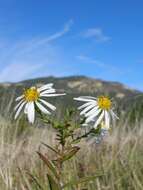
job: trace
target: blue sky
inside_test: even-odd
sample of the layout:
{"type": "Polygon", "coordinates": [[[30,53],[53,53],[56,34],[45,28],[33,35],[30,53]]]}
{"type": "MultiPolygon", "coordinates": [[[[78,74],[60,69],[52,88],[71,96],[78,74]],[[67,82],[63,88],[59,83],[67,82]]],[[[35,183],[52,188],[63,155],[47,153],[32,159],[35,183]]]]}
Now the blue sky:
{"type": "Polygon", "coordinates": [[[119,81],[131,87],[143,90],[143,0],[137,0],[67,0],[0,0],[0,82],[9,81],[15,82],[25,79],[51,75],[56,76],[84,75],[111,81],[119,81]]]}

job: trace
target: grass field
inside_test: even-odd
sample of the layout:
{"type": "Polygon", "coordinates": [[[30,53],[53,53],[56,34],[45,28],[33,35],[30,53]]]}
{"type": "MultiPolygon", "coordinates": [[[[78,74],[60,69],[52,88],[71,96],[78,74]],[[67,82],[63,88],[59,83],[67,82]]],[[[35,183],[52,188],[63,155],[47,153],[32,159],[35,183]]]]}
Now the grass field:
{"type": "MultiPolygon", "coordinates": [[[[65,184],[66,182],[78,180],[82,177],[98,175],[97,178],[88,182],[66,188],[64,190],[137,190],[142,190],[143,188],[143,127],[141,123],[136,124],[135,126],[130,128],[129,124],[126,122],[121,120],[118,124],[104,140],[104,141],[99,144],[91,144],[91,141],[87,142],[81,141],[79,145],[82,149],[77,153],[75,158],[65,162],[62,179],[65,184]]],[[[54,154],[41,145],[41,141],[51,145],[55,143],[55,133],[53,129],[43,127],[36,125],[32,126],[28,124],[23,119],[18,122],[13,122],[12,117],[9,117],[10,113],[5,113],[5,116],[0,118],[0,190],[33,190],[40,189],[31,178],[31,175],[41,183],[44,190],[48,189],[47,179],[46,177],[47,169],[36,153],[39,150],[50,158],[54,154]]]]}

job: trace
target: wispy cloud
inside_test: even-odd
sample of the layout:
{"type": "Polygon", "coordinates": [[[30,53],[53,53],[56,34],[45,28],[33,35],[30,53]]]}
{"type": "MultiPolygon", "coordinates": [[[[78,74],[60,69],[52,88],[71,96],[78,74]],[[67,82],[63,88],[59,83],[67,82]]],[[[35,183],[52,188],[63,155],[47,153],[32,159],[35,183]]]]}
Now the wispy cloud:
{"type": "Polygon", "coordinates": [[[71,28],[73,24],[74,23],[72,19],[71,19],[64,25],[63,29],[47,37],[41,39],[37,39],[37,38],[32,40],[29,42],[27,42],[31,44],[31,48],[37,48],[37,46],[40,46],[44,44],[47,44],[60,38],[70,31],[71,28]]]}
{"type": "Polygon", "coordinates": [[[69,32],[72,26],[73,22],[73,20],[69,20],[64,26],[61,30],[47,37],[42,38],[36,37],[32,39],[30,39],[26,41],[16,41],[13,46],[13,44],[11,43],[7,44],[4,48],[0,49],[0,64],[1,68],[0,75],[0,82],[5,81],[13,81],[13,82],[25,79],[34,77],[38,75],[42,75],[42,71],[46,73],[45,71],[47,70],[47,75],[50,74],[50,69],[60,62],[62,58],[61,57],[60,48],[58,48],[54,45],[51,43],[61,38],[69,32]]]}
{"type": "Polygon", "coordinates": [[[65,24],[63,29],[60,31],[50,36],[42,41],[42,43],[46,43],[57,39],[61,37],[66,34],[66,33],[70,31],[71,27],[73,24],[74,23],[72,19],[70,20],[65,24]]]}
{"type": "Polygon", "coordinates": [[[106,42],[112,39],[111,38],[111,37],[108,36],[104,34],[103,30],[100,28],[90,28],[88,29],[82,33],[82,36],[85,38],[90,38],[94,39],[98,42],[106,42]]]}
{"type": "Polygon", "coordinates": [[[105,68],[107,66],[105,64],[97,60],[96,60],[84,55],[80,55],[76,57],[78,58],[77,59],[86,63],[87,63],[91,64],[89,63],[94,64],[97,66],[101,68],[105,68]]]}
{"type": "Polygon", "coordinates": [[[67,34],[70,30],[73,24],[73,20],[72,19],[70,20],[64,25],[63,29],[55,33],[50,35],[51,36],[41,38],[40,36],[40,38],[36,36],[35,38],[31,39],[28,40],[23,42],[24,41],[17,42],[15,46],[13,46],[12,51],[17,51],[18,49],[18,53],[21,54],[27,54],[29,52],[33,51],[33,50],[49,44],[56,40],[57,40],[67,34]]]}
{"type": "Polygon", "coordinates": [[[34,75],[36,71],[37,72],[40,68],[41,70],[42,65],[41,64],[31,65],[27,63],[14,63],[12,64],[11,64],[6,67],[1,71],[0,76],[0,81],[16,81],[22,79],[24,79],[28,76],[33,76],[33,73],[34,75]]]}
{"type": "Polygon", "coordinates": [[[84,63],[89,64],[93,64],[102,69],[107,71],[108,72],[119,74],[122,74],[123,72],[123,71],[116,67],[112,65],[106,64],[100,61],[84,55],[78,55],[80,56],[76,56],[76,58],[84,63]]]}

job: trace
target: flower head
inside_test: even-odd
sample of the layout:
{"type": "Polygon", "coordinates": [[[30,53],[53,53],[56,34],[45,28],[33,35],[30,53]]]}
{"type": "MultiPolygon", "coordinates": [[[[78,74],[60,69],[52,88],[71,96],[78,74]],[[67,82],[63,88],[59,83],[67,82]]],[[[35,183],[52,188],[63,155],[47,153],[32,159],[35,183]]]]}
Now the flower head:
{"type": "Polygon", "coordinates": [[[24,97],[27,102],[34,101],[38,100],[40,94],[37,89],[36,87],[32,87],[30,88],[25,90],[24,93],[24,97]]]}
{"type": "Polygon", "coordinates": [[[110,122],[112,118],[112,120],[119,119],[113,111],[112,100],[106,96],[100,96],[96,98],[95,97],[85,96],[81,96],[83,97],[73,98],[76,100],[81,101],[86,103],[84,104],[78,108],[79,110],[83,109],[80,114],[80,115],[84,115],[86,119],[85,122],[85,124],[87,124],[91,122],[94,122],[94,128],[97,128],[100,123],[101,128],[104,129],[108,130],[110,127],[110,122]]]}
{"type": "Polygon", "coordinates": [[[35,117],[35,110],[36,106],[37,106],[39,110],[45,114],[51,114],[49,110],[46,108],[48,108],[54,111],[56,108],[56,107],[43,99],[45,97],[51,97],[64,95],[66,94],[58,94],[54,93],[57,91],[53,88],[53,84],[51,83],[44,85],[41,87],[40,88],[34,87],[29,88],[25,90],[24,91],[22,95],[16,98],[17,99],[15,100],[20,102],[15,106],[14,110],[16,111],[15,118],[16,119],[20,113],[24,106],[24,112],[27,116],[30,123],[34,123],[35,117]]]}
{"type": "Polygon", "coordinates": [[[110,99],[109,98],[104,96],[101,96],[97,98],[97,103],[99,107],[100,108],[104,110],[108,110],[111,109],[112,103],[110,99]]]}

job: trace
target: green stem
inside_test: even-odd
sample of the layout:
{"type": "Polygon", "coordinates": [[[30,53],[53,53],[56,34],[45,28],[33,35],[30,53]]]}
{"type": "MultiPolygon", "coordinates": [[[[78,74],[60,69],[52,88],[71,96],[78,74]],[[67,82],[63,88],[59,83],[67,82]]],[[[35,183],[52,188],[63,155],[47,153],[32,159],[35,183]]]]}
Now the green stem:
{"type": "Polygon", "coordinates": [[[92,129],[90,131],[78,137],[72,141],[72,143],[76,141],[81,140],[83,138],[89,137],[87,136],[91,134],[91,133],[95,133],[95,131],[96,130],[92,129]]]}

